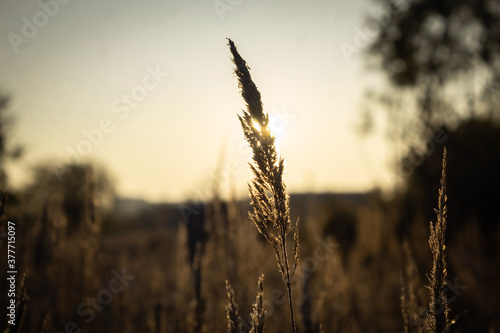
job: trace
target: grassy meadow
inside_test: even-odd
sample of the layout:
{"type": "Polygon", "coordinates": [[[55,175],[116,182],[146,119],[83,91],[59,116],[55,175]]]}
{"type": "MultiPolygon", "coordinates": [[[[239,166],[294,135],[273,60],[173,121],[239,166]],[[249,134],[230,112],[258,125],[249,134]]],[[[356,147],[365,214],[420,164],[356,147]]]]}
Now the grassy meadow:
{"type": "MultiPolygon", "coordinates": [[[[14,221],[17,276],[15,288],[15,325],[8,325],[5,313],[9,300],[2,294],[0,328],[3,332],[262,332],[500,332],[500,293],[498,269],[500,265],[498,203],[498,143],[476,157],[469,155],[459,139],[483,125],[471,122],[453,130],[442,128],[449,139],[435,144],[422,162],[408,172],[405,183],[388,195],[376,190],[366,193],[288,193],[283,175],[286,157],[278,154],[267,113],[261,108],[266,96],[252,80],[248,66],[230,39],[231,58],[245,106],[239,116],[244,136],[252,150],[250,167],[254,176],[249,180],[249,198],[222,199],[215,183],[212,197],[203,202],[192,201],[158,204],[116,198],[104,172],[95,166],[84,164],[69,165],[63,182],[46,166],[36,170],[36,181],[22,190],[4,193],[1,205],[1,234],[0,255],[3,264],[7,258],[9,221],[14,221]],[[484,165],[483,171],[472,170],[476,165],[484,165]]],[[[10,284],[4,264],[0,272],[0,291],[8,291],[10,284]]],[[[491,125],[492,138],[499,128],[491,125]]]]}

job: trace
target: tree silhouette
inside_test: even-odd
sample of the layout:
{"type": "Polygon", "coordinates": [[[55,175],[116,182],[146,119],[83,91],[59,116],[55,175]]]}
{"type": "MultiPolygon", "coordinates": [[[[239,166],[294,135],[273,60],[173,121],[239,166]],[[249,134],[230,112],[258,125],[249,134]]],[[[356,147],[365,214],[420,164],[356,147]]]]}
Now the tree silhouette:
{"type": "Polygon", "coordinates": [[[498,113],[494,106],[498,105],[499,97],[495,92],[500,86],[500,3],[496,1],[481,0],[475,1],[457,0],[459,1],[439,0],[404,1],[382,0],[381,5],[388,9],[389,17],[381,21],[379,33],[372,42],[368,50],[369,57],[387,78],[391,89],[386,89],[384,93],[375,95],[389,108],[398,108],[388,114],[391,119],[398,118],[397,129],[391,128],[392,133],[399,132],[399,138],[415,144],[415,136],[419,140],[427,140],[435,129],[443,125],[457,126],[460,121],[473,117],[485,117],[498,119],[498,113]],[[394,112],[407,113],[407,116],[395,115],[394,112]]]}

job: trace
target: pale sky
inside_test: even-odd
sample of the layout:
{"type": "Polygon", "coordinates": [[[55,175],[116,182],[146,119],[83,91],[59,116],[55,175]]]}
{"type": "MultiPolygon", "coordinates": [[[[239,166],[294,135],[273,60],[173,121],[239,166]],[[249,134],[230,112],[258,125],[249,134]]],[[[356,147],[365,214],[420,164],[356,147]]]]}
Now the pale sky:
{"type": "Polygon", "coordinates": [[[251,155],[245,147],[237,116],[245,106],[237,87],[226,39],[231,38],[250,66],[252,75],[262,95],[264,106],[274,120],[281,152],[287,163],[285,178],[289,192],[360,191],[387,184],[390,179],[387,145],[377,136],[363,139],[356,131],[366,79],[365,62],[361,56],[344,57],[340,43],[354,44],[355,29],[364,27],[365,18],[371,16],[369,0],[337,1],[193,0],[104,1],[58,0],[43,1],[0,1],[0,91],[12,97],[11,112],[17,120],[11,140],[25,144],[27,152],[22,161],[9,168],[12,186],[19,186],[27,181],[30,168],[43,161],[66,161],[69,151],[74,151],[78,160],[96,161],[105,166],[114,177],[120,196],[140,197],[153,201],[178,201],[197,195],[210,183],[221,155],[225,157],[221,165],[225,174],[220,182],[223,195],[234,191],[239,195],[246,195],[247,183],[251,176],[247,163],[251,155]],[[84,131],[94,134],[93,143],[85,136],[84,131]]]}

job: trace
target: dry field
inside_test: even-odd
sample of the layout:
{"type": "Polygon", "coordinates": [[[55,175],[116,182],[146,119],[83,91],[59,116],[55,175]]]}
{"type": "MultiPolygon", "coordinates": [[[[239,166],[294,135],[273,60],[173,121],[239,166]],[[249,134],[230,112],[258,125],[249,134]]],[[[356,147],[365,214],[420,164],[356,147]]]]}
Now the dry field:
{"type": "MultiPolygon", "coordinates": [[[[268,127],[268,115],[263,111],[260,93],[250,75],[249,69],[233,43],[229,41],[235,72],[246,107],[240,117],[243,133],[253,151],[251,166],[254,177],[249,180],[250,200],[221,200],[216,190],[211,199],[204,203],[186,202],[179,205],[146,205],[132,213],[125,214],[107,205],[109,194],[100,180],[100,171],[88,165],[73,165],[66,181],[59,183],[53,174],[41,172],[43,180],[17,193],[7,193],[2,203],[1,232],[8,234],[8,220],[16,223],[16,263],[17,267],[15,325],[8,325],[5,312],[7,300],[2,294],[0,328],[7,332],[396,332],[500,332],[500,290],[497,277],[500,261],[498,220],[486,223],[479,213],[455,223],[455,170],[460,167],[460,153],[451,147],[437,146],[433,158],[438,161],[428,186],[432,191],[412,196],[411,188],[404,189],[387,198],[378,192],[354,195],[288,195],[283,178],[283,157],[277,154],[274,139],[268,127]],[[431,208],[420,203],[428,200],[432,202],[431,208]]],[[[0,270],[0,291],[9,289],[8,273],[0,270]]],[[[3,263],[8,251],[6,239],[2,239],[0,253],[3,263]]],[[[499,197],[488,191],[487,196],[499,197]]]]}

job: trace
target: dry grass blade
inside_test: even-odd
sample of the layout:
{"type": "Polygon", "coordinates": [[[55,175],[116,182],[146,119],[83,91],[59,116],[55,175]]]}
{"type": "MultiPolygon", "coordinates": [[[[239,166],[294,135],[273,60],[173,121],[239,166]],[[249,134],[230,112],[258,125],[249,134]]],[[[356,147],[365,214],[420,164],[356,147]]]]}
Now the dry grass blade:
{"type": "Polygon", "coordinates": [[[449,328],[449,309],[445,292],[447,273],[447,265],[445,251],[446,247],[445,240],[447,217],[447,211],[446,176],[447,152],[445,147],[443,154],[441,185],[439,191],[437,215],[437,223],[430,223],[430,230],[429,245],[431,249],[433,257],[433,266],[429,280],[430,284],[428,287],[430,291],[430,295],[429,312],[427,318],[427,332],[438,333],[448,332],[449,328]]]}
{"type": "Polygon", "coordinates": [[[253,306],[253,311],[251,315],[252,321],[252,327],[249,333],[264,333],[264,326],[265,312],[263,306],[263,287],[264,275],[260,275],[258,282],[258,289],[255,303],[253,306]]]}
{"type": "Polygon", "coordinates": [[[238,333],[242,332],[241,318],[238,313],[238,307],[234,300],[234,291],[226,279],[226,287],[228,298],[228,303],[226,307],[226,312],[228,321],[228,325],[225,333],[238,333]]]}
{"type": "Polygon", "coordinates": [[[245,137],[253,152],[253,162],[250,166],[254,177],[249,185],[249,189],[253,213],[249,214],[259,231],[272,245],[275,252],[278,266],[288,290],[288,294],[291,318],[292,332],[296,332],[291,289],[291,281],[296,268],[299,256],[298,221],[293,229],[290,219],[289,198],[286,192],[286,187],[283,181],[284,160],[279,157],[275,145],[275,138],[269,129],[269,116],[263,109],[260,93],[252,79],[246,62],[239,54],[233,42],[229,40],[230,50],[236,67],[234,71],[238,78],[240,90],[247,107],[242,116],[238,115],[245,137]],[[292,263],[288,261],[287,239],[288,233],[294,229],[294,236],[292,263]]]}

